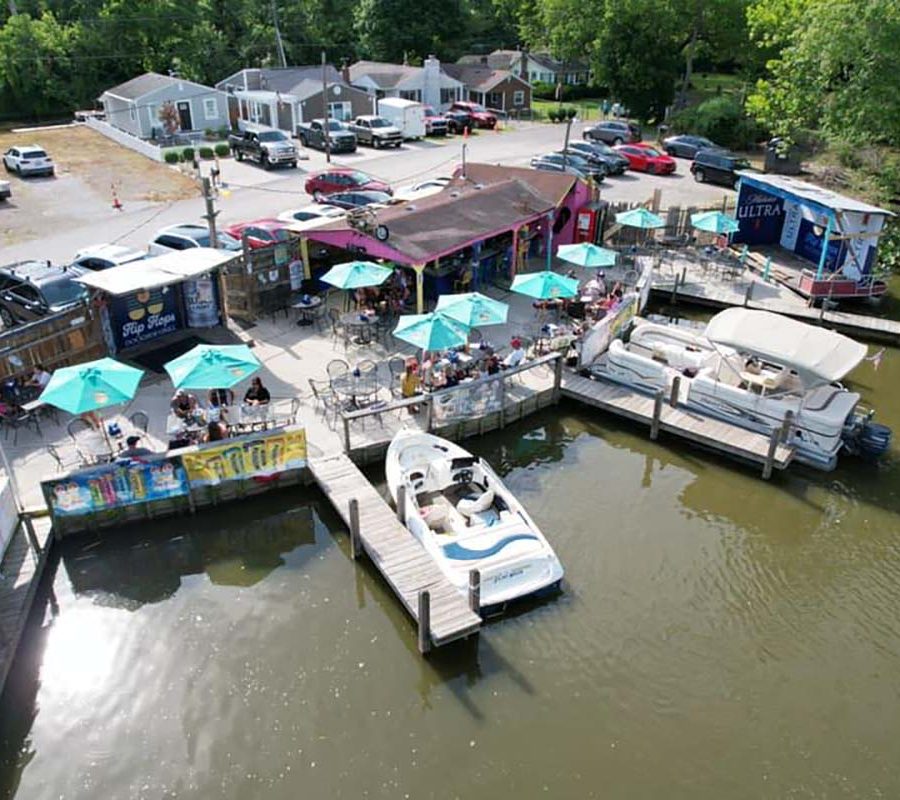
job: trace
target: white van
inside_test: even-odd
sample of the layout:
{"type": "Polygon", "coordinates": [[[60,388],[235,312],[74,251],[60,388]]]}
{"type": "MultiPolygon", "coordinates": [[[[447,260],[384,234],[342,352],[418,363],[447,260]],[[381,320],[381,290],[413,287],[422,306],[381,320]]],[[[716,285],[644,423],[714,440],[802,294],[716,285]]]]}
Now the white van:
{"type": "Polygon", "coordinates": [[[424,138],[426,134],[425,111],[423,104],[414,101],[398,98],[383,98],[378,101],[378,114],[389,121],[392,125],[401,130],[404,140],[424,138]]]}

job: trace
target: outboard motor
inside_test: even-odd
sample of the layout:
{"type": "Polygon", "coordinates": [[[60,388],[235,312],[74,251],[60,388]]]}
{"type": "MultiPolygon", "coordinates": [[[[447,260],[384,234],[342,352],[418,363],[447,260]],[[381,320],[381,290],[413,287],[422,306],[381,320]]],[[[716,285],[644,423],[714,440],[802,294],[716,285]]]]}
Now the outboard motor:
{"type": "Polygon", "coordinates": [[[855,414],[844,430],[844,445],[847,451],[855,455],[869,459],[876,459],[881,456],[889,449],[893,433],[889,427],[872,421],[873,412],[855,414]]]}

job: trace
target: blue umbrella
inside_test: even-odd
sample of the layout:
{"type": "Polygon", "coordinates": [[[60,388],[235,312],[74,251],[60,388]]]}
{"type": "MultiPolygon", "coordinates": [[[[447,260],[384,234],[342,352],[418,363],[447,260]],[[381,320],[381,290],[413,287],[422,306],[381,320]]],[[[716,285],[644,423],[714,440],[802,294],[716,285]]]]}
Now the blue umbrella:
{"type": "Polygon", "coordinates": [[[578,294],[579,281],[565,277],[551,271],[542,271],[535,273],[517,275],[514,279],[511,286],[512,291],[542,300],[562,298],[571,298],[578,294]]]}
{"type": "Polygon", "coordinates": [[[453,319],[470,327],[482,326],[507,323],[508,305],[477,292],[461,293],[462,294],[441,295],[438,299],[436,310],[453,319]]]}
{"type": "Polygon", "coordinates": [[[735,219],[719,211],[711,211],[707,212],[699,212],[691,215],[691,223],[694,228],[708,232],[718,234],[730,234],[739,231],[739,225],[735,219]]]}
{"type": "Polygon", "coordinates": [[[463,345],[467,342],[469,330],[468,326],[438,311],[427,314],[409,315],[401,316],[393,333],[396,337],[415,346],[424,351],[442,350],[463,345]]]}
{"type": "Polygon", "coordinates": [[[217,346],[201,344],[164,365],[176,388],[205,389],[230,388],[257,371],[261,366],[259,360],[246,345],[217,346]]]}
{"type": "Polygon", "coordinates": [[[54,406],[72,414],[80,414],[129,401],[134,396],[143,374],[142,370],[123,364],[111,358],[104,358],[56,370],[39,398],[42,403],[54,406]]]}
{"type": "Polygon", "coordinates": [[[664,227],[665,223],[662,218],[642,207],[640,207],[624,212],[616,213],[616,222],[625,226],[646,229],[651,229],[664,227]]]}
{"type": "Polygon", "coordinates": [[[557,256],[567,262],[588,268],[596,268],[609,267],[615,265],[617,258],[617,252],[590,243],[584,242],[579,244],[561,245],[557,250],[557,256]]]}
{"type": "Polygon", "coordinates": [[[322,276],[321,280],[342,289],[355,289],[376,286],[384,282],[391,275],[392,270],[373,262],[361,261],[341,263],[334,266],[322,276]]]}

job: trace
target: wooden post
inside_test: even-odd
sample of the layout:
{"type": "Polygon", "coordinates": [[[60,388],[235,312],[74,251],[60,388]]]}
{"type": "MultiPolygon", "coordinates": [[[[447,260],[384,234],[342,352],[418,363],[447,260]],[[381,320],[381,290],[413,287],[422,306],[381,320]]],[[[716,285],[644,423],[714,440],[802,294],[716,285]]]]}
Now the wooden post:
{"type": "Polygon", "coordinates": [[[754,281],[751,279],[750,283],[749,283],[745,293],[743,305],[746,309],[752,297],[753,289],[754,285],[754,281]]]}
{"type": "Polygon", "coordinates": [[[681,375],[676,375],[673,379],[670,393],[669,404],[672,408],[677,407],[679,398],[681,378],[681,375]]]}
{"type": "Polygon", "coordinates": [[[553,395],[554,403],[558,403],[560,396],[561,383],[563,372],[564,362],[564,358],[561,354],[556,360],[554,364],[554,376],[553,395]]]}
{"type": "Polygon", "coordinates": [[[679,277],[677,274],[674,279],[673,288],[671,293],[670,302],[673,305],[677,303],[677,295],[679,283],[679,277]]]}
{"type": "Polygon", "coordinates": [[[514,278],[518,270],[519,252],[519,235],[520,227],[515,225],[512,230],[512,254],[510,266],[510,278],[514,278]]]}
{"type": "Polygon", "coordinates": [[[42,550],[38,541],[31,518],[27,514],[23,514],[21,518],[24,525],[27,537],[36,557],[38,558],[42,555],[42,550]]]}
{"type": "Polygon", "coordinates": [[[414,264],[413,268],[415,272],[416,280],[416,295],[417,313],[420,314],[424,313],[424,278],[423,273],[426,265],[423,263],[419,264],[414,264]]]}
{"type": "Polygon", "coordinates": [[[773,429],[770,434],[768,448],[762,473],[762,478],[767,481],[771,476],[773,468],[776,451],[781,438],[782,431],[782,427],[778,427],[773,429]]]}
{"type": "Polygon", "coordinates": [[[505,409],[506,389],[505,377],[500,377],[501,385],[501,405],[499,413],[499,425],[500,429],[504,429],[506,422],[506,413],[505,409]]]}
{"type": "Polygon", "coordinates": [[[305,236],[301,236],[300,241],[300,251],[303,264],[304,278],[308,280],[312,278],[311,267],[311,263],[309,253],[309,247],[308,240],[305,236]]]}
{"type": "Polygon", "coordinates": [[[406,485],[400,485],[397,490],[396,511],[398,520],[405,525],[406,488],[406,485]]]}
{"type": "Polygon", "coordinates": [[[780,438],[782,442],[787,443],[790,438],[790,433],[793,426],[794,413],[790,410],[786,410],[784,419],[781,430],[781,436],[780,438]]]}
{"type": "Polygon", "coordinates": [[[654,402],[653,415],[651,423],[651,429],[650,436],[651,440],[655,440],[658,438],[660,419],[664,398],[664,392],[660,390],[655,394],[654,402]]]}
{"type": "Polygon", "coordinates": [[[432,399],[429,395],[423,403],[424,407],[424,428],[426,432],[430,432],[432,428],[432,412],[433,404],[432,399]]]}
{"type": "Polygon", "coordinates": [[[350,540],[351,559],[356,560],[360,554],[361,548],[359,522],[359,506],[357,498],[352,498],[349,502],[350,540]]]}
{"type": "Polygon", "coordinates": [[[427,590],[420,590],[418,596],[418,649],[421,654],[427,654],[431,648],[430,619],[430,592],[427,590]]]}
{"type": "Polygon", "coordinates": [[[471,569],[469,573],[468,595],[469,607],[475,613],[480,615],[480,598],[481,582],[480,571],[477,569],[471,569]]]}
{"type": "Polygon", "coordinates": [[[345,452],[349,455],[351,449],[350,426],[350,420],[343,412],[341,415],[343,424],[343,428],[345,452]]]}

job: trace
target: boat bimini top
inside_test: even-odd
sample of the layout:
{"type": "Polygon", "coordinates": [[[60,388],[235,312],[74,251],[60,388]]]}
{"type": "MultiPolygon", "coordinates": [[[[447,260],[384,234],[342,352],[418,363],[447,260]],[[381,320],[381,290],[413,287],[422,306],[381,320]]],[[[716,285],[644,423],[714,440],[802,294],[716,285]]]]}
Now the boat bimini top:
{"type": "Polygon", "coordinates": [[[839,381],[862,361],[867,351],[866,346],[838,333],[792,319],[772,312],[739,308],[730,308],[717,314],[709,321],[704,335],[713,344],[732,348],[737,351],[751,354],[795,370],[805,384],[839,381]]]}

